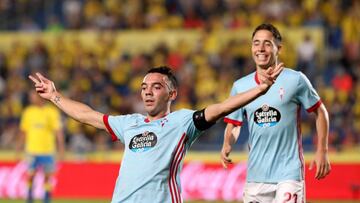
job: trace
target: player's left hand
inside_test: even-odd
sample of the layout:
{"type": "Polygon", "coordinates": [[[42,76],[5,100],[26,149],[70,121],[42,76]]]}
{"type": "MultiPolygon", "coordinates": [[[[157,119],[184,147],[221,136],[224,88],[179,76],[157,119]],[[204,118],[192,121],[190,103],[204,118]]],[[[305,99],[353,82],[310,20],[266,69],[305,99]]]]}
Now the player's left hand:
{"type": "Polygon", "coordinates": [[[224,144],[221,151],[221,162],[223,166],[223,168],[227,169],[230,164],[233,164],[231,157],[230,159],[230,154],[232,150],[232,146],[229,144],[225,144],[224,142],[224,144]]]}
{"type": "Polygon", "coordinates": [[[311,171],[314,167],[315,164],[316,168],[315,178],[319,180],[324,178],[330,173],[331,169],[331,167],[327,152],[317,151],[315,155],[315,158],[310,164],[309,170],[310,169],[311,171]]]}

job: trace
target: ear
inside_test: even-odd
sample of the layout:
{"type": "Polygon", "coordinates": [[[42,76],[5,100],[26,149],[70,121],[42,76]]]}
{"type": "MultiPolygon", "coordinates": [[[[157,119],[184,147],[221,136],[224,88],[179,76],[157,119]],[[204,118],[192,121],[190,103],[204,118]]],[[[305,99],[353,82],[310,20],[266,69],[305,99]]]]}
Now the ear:
{"type": "Polygon", "coordinates": [[[276,55],[280,55],[279,54],[281,51],[282,45],[280,43],[277,47],[278,50],[277,51],[276,55]]]}
{"type": "Polygon", "coordinates": [[[169,98],[172,102],[173,101],[176,99],[177,95],[177,90],[171,90],[169,93],[169,98]]]}

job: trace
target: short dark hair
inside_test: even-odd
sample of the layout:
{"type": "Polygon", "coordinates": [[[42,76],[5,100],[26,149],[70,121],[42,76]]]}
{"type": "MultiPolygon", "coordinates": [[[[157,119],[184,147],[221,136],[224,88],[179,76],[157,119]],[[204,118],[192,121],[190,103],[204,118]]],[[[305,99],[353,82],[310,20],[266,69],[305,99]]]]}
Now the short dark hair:
{"type": "Polygon", "coordinates": [[[281,34],[280,33],[276,27],[269,23],[264,23],[256,27],[252,35],[252,38],[254,38],[254,37],[257,32],[257,31],[262,30],[267,30],[271,32],[276,40],[279,42],[283,41],[282,40],[281,34]]]}
{"type": "Polygon", "coordinates": [[[171,68],[167,66],[158,66],[160,67],[155,67],[150,69],[150,70],[147,71],[147,74],[152,73],[159,73],[167,76],[170,81],[171,82],[173,87],[176,89],[178,88],[178,82],[174,74],[173,73],[171,68]]]}

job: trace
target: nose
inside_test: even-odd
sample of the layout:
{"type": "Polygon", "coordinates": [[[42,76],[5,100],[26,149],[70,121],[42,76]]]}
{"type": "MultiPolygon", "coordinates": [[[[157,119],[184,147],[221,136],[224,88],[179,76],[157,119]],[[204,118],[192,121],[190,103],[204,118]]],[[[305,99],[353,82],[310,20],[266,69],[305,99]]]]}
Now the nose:
{"type": "Polygon", "coordinates": [[[149,87],[145,88],[144,92],[146,96],[152,95],[153,94],[151,89],[152,88],[149,87]]]}
{"type": "Polygon", "coordinates": [[[265,51],[265,44],[264,43],[260,43],[259,48],[260,51],[265,51]]]}

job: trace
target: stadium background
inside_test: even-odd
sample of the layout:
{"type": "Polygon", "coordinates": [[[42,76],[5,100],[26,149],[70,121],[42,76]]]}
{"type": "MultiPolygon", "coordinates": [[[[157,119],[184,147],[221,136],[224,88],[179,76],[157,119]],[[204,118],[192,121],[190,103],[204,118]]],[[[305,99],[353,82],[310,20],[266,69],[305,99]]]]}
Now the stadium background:
{"type": "MultiPolygon", "coordinates": [[[[287,66],[304,72],[316,88],[329,111],[331,124],[329,143],[333,172],[326,180],[318,182],[311,179],[313,172],[307,170],[307,192],[311,200],[360,201],[360,195],[360,40],[360,2],[355,0],[198,0],[46,0],[24,0],[20,1],[0,0],[0,7],[0,197],[9,202],[11,198],[21,198],[24,186],[22,169],[23,165],[15,160],[14,149],[18,132],[19,116],[27,103],[26,94],[31,86],[26,76],[36,71],[41,72],[53,79],[59,89],[69,97],[86,103],[99,111],[113,114],[137,112],[143,112],[138,92],[143,75],[149,67],[166,64],[173,67],[180,82],[180,92],[173,109],[186,108],[200,108],[228,97],[232,81],[254,70],[250,49],[250,37],[255,26],[265,21],[275,24],[282,34],[284,47],[279,57],[287,66]]],[[[103,198],[109,200],[121,158],[123,146],[119,143],[112,143],[109,136],[105,133],[80,124],[64,116],[64,130],[66,134],[67,153],[65,161],[60,163],[56,181],[55,198],[103,198]],[[78,183],[93,185],[94,193],[83,193],[78,183]],[[94,196],[99,189],[96,184],[100,184],[102,189],[98,196],[94,196]],[[102,180],[109,181],[102,185],[102,180]],[[74,182],[77,187],[70,187],[74,182]]],[[[193,146],[187,157],[184,169],[202,166],[202,174],[219,174],[219,178],[230,177],[229,172],[223,171],[218,163],[224,126],[223,122],[218,122],[216,126],[206,132],[193,146]]],[[[221,188],[221,181],[211,187],[205,187],[208,180],[201,176],[197,176],[200,183],[183,185],[188,192],[185,196],[205,199],[235,199],[238,192],[227,194],[221,188]]],[[[308,163],[311,159],[316,140],[314,118],[302,112],[302,123],[303,145],[308,163]]],[[[243,129],[234,156],[239,168],[245,164],[247,133],[243,129]]]]}

